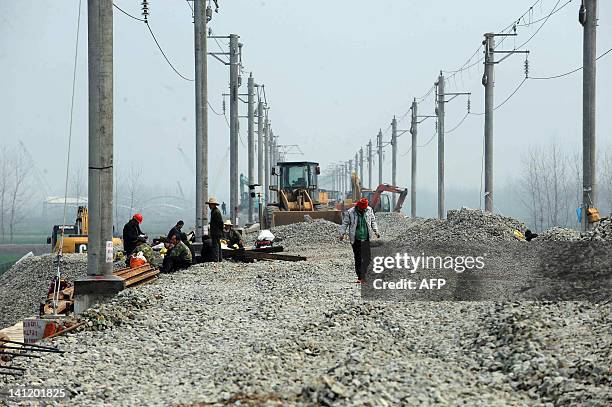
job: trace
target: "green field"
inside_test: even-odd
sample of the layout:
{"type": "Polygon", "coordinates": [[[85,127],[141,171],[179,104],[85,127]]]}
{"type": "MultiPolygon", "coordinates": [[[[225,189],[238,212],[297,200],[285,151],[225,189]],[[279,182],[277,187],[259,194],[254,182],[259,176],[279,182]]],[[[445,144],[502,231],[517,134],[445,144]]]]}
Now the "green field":
{"type": "Polygon", "coordinates": [[[19,259],[22,256],[10,254],[0,254],[0,275],[1,275],[13,265],[15,261],[19,259]]]}

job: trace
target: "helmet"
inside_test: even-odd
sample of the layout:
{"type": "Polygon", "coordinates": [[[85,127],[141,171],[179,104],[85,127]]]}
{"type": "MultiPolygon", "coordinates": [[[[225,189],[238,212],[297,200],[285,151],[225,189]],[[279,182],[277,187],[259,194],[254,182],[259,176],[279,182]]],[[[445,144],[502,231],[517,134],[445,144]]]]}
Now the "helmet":
{"type": "Polygon", "coordinates": [[[133,219],[138,220],[136,221],[140,224],[141,222],[142,224],[143,218],[142,214],[138,213],[136,213],[133,217],[133,219]]]}
{"type": "Polygon", "coordinates": [[[357,207],[361,210],[365,210],[368,206],[369,202],[368,202],[367,198],[361,198],[356,204],[357,207]]]}

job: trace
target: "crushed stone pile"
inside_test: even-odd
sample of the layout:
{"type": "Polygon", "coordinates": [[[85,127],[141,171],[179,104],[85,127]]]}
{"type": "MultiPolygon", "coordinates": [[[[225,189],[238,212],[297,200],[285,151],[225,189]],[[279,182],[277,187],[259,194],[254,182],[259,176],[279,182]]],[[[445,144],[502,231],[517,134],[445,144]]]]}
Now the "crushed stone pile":
{"type": "Polygon", "coordinates": [[[280,226],[272,228],[271,231],[280,244],[286,248],[319,245],[339,244],[338,237],[338,227],[339,225],[324,219],[315,219],[310,222],[303,222],[280,226]]]}
{"type": "MultiPolygon", "coordinates": [[[[0,328],[6,327],[26,318],[38,315],[39,309],[39,304],[45,300],[52,278],[56,275],[55,256],[51,255],[29,257],[15,265],[0,277],[0,328]]],[[[87,268],[87,254],[65,254],[62,258],[62,269],[63,277],[70,281],[86,274],[87,268]]]]}
{"type": "Polygon", "coordinates": [[[609,332],[612,321],[609,310],[575,302],[553,304],[549,303],[533,306],[527,303],[499,303],[483,316],[482,328],[467,335],[470,341],[466,346],[474,350],[482,370],[491,372],[489,386],[500,388],[508,385],[515,391],[524,392],[545,402],[550,401],[557,405],[608,405],[612,399],[610,388],[612,381],[609,364],[612,359],[612,337],[609,332]],[[589,344],[579,337],[598,338],[589,344]]]}
{"type": "Polygon", "coordinates": [[[582,240],[607,241],[612,241],[612,215],[606,219],[599,222],[598,226],[592,230],[582,233],[582,240]]]}
{"type": "MultiPolygon", "coordinates": [[[[47,293],[53,278],[56,274],[56,255],[48,255],[28,257],[11,268],[0,277],[0,329],[10,326],[26,318],[37,316],[39,312],[39,306],[47,297],[47,293]]],[[[75,253],[73,254],[64,254],[61,259],[62,265],[62,277],[71,282],[87,274],[87,254],[75,253]]],[[[124,262],[118,262],[113,265],[115,269],[125,267],[124,262]]]]}
{"type": "Polygon", "coordinates": [[[459,210],[449,210],[447,213],[447,220],[450,228],[456,231],[463,230],[477,232],[479,231],[488,238],[508,240],[515,240],[514,230],[524,231],[526,227],[524,223],[516,219],[489,212],[465,208],[459,210]]]}
{"type": "Polygon", "coordinates": [[[573,229],[558,227],[553,227],[546,230],[539,234],[538,235],[537,239],[541,241],[554,241],[558,242],[563,241],[575,241],[580,239],[581,235],[579,231],[573,229]]]}
{"type": "Polygon", "coordinates": [[[448,210],[446,220],[423,218],[398,220],[396,225],[389,226],[397,237],[397,242],[401,245],[409,245],[416,242],[429,241],[440,243],[447,243],[460,244],[472,242],[488,243],[495,242],[518,242],[514,234],[515,230],[524,231],[526,227],[524,223],[513,218],[473,209],[463,208],[459,210],[448,210]],[[395,231],[401,229],[400,233],[395,231]]]}

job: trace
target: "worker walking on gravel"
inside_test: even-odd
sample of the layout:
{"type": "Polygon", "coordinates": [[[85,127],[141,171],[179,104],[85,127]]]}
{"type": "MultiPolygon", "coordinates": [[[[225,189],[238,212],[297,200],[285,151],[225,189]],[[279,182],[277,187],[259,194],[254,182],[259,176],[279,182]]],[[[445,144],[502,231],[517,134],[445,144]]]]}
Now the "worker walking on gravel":
{"type": "Polygon", "coordinates": [[[342,224],[339,228],[339,237],[342,241],[347,232],[353,249],[355,264],[355,270],[358,278],[357,283],[363,284],[365,281],[366,272],[371,260],[370,240],[373,235],[380,239],[379,232],[373,209],[369,207],[367,198],[361,198],[354,207],[350,208],[344,216],[342,224]]]}

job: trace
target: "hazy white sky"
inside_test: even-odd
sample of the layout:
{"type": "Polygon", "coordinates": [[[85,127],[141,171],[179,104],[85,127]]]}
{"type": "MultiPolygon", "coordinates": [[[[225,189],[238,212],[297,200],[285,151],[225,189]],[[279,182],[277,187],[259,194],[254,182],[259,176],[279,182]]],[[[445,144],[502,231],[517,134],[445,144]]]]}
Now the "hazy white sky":
{"type": "MultiPolygon", "coordinates": [[[[432,86],[440,69],[453,70],[461,66],[481,43],[484,33],[505,28],[536,0],[496,1],[341,0],[322,2],[278,0],[220,0],[220,14],[215,14],[211,25],[216,35],[240,34],[246,75],[252,71],[258,83],[265,83],[273,128],[283,144],[299,144],[307,159],[320,162],[324,168],[330,163],[349,159],[381,129],[387,128],[394,114],[400,117],[409,109],[412,98],[421,96],[432,86]]],[[[66,153],[78,0],[0,0],[0,115],[2,144],[23,140],[57,194],[61,191],[66,153]]],[[[193,183],[194,113],[194,84],[180,79],[163,60],[144,24],[114,11],[115,137],[115,163],[120,173],[132,164],[142,166],[145,181],[171,187],[180,179],[186,190],[193,183]],[[184,163],[176,147],[184,148],[190,160],[184,163]]],[[[582,103],[581,72],[558,80],[528,82],[495,116],[495,180],[498,185],[517,174],[521,155],[530,145],[557,141],[580,152],[582,103]]],[[[580,1],[575,0],[552,17],[528,45],[531,76],[546,76],[562,73],[582,65],[582,28],[576,20],[580,1]]],[[[190,7],[182,0],[151,0],[149,21],[152,28],[174,66],[187,77],[194,78],[193,29],[190,7]]],[[[470,115],[463,125],[446,138],[447,186],[479,188],[484,118],[470,115]]],[[[87,162],[87,37],[86,0],[82,4],[74,126],[73,162],[84,170],[87,162]]],[[[227,201],[228,167],[228,130],[224,118],[210,112],[210,191],[227,201]]],[[[601,148],[612,143],[612,101],[612,52],[598,63],[597,132],[601,148]]],[[[496,67],[495,104],[504,100],[524,77],[524,56],[514,55],[496,67]]],[[[448,91],[471,91],[472,112],[483,111],[482,63],[447,82],[448,91]]],[[[220,112],[223,93],[227,92],[229,69],[209,58],[209,102],[220,112]]],[[[612,1],[599,1],[598,55],[612,47],[612,1]]],[[[436,141],[419,150],[419,184],[436,186],[436,141]]],[[[447,105],[446,129],[451,129],[466,113],[466,98],[458,98],[447,105]]],[[[526,17],[527,22],[545,17],[558,0],[541,0],[526,17]]],[[[528,39],[542,23],[519,28],[516,40],[509,38],[503,48],[510,49],[528,39]]],[[[399,185],[408,185],[410,162],[409,155],[399,158],[399,185]]],[[[419,127],[419,143],[424,143],[433,135],[434,121],[429,119],[419,127]]],[[[139,16],[140,0],[114,0],[122,9],[139,16]]],[[[419,114],[433,114],[432,96],[419,105],[419,114]]],[[[400,155],[409,149],[409,135],[399,138],[400,155]]],[[[386,150],[385,181],[390,181],[390,149],[386,150]]],[[[246,147],[240,146],[241,172],[246,170],[246,147]]],[[[241,122],[241,137],[246,141],[246,121],[241,122]]],[[[408,129],[409,116],[398,127],[408,129]]],[[[218,49],[211,41],[208,49],[218,49]]]]}

